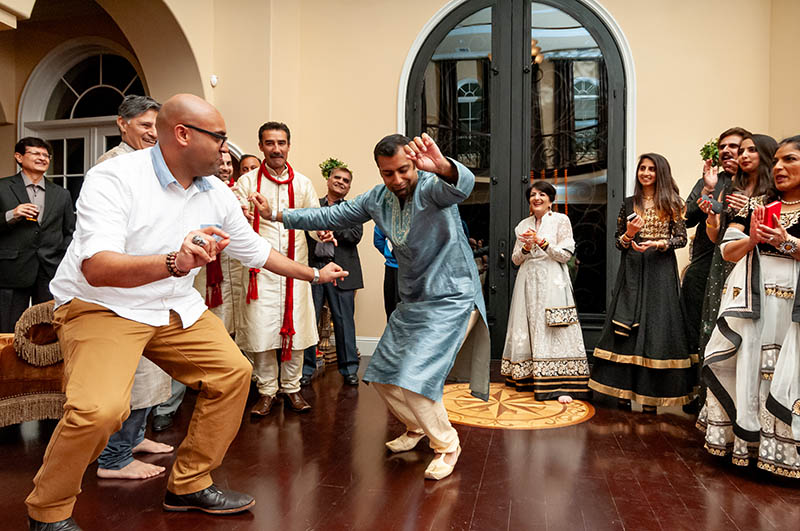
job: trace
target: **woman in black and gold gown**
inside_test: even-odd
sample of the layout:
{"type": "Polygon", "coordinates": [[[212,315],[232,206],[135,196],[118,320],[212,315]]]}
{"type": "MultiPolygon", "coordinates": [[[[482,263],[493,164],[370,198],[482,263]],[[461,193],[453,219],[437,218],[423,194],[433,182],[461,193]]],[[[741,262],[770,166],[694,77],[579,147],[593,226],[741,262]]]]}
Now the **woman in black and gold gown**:
{"type": "Polygon", "coordinates": [[[616,245],[622,252],[616,285],[600,341],[594,351],[594,359],[589,387],[598,392],[617,397],[622,407],[630,407],[630,399],[641,403],[645,412],[656,412],[656,406],[682,405],[691,401],[695,393],[697,353],[690,353],[680,293],[676,256],[674,250],[687,244],[686,226],[683,218],[684,204],[672,176],[669,164],[663,156],[651,153],[640,156],[637,166],[637,179],[633,196],[624,200],[617,222],[616,245]]]}

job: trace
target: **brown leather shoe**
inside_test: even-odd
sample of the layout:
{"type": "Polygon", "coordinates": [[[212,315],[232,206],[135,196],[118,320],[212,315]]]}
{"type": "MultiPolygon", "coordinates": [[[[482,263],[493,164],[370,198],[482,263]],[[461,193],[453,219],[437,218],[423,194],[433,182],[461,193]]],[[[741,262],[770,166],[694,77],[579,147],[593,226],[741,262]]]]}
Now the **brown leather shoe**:
{"type": "Polygon", "coordinates": [[[312,408],[305,400],[299,392],[295,392],[293,393],[284,393],[283,396],[288,405],[293,411],[298,412],[304,412],[308,411],[312,408]]]}
{"type": "Polygon", "coordinates": [[[261,395],[259,399],[254,406],[250,410],[251,415],[264,416],[268,415],[275,401],[276,401],[274,396],[261,395]]]}

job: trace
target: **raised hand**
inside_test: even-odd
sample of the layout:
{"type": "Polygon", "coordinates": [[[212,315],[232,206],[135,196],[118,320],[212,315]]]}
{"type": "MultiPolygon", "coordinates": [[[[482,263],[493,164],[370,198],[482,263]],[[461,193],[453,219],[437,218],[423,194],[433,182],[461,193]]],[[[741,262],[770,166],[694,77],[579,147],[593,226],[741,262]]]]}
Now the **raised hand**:
{"type": "Polygon", "coordinates": [[[32,203],[23,203],[18,205],[13,209],[12,214],[15,218],[24,218],[35,221],[37,219],[39,211],[38,207],[32,203]]]}
{"type": "Polygon", "coordinates": [[[439,148],[431,137],[426,132],[420,136],[416,137],[403,148],[408,158],[413,161],[418,170],[444,175],[451,173],[452,167],[451,163],[447,158],[443,156],[439,148]]]}
{"type": "Polygon", "coordinates": [[[750,227],[749,234],[750,246],[754,247],[762,241],[759,231],[760,227],[763,223],[765,215],[765,208],[759,204],[753,211],[750,221],[750,227]]]}
{"type": "Polygon", "coordinates": [[[749,199],[746,195],[739,193],[731,193],[726,196],[726,200],[733,209],[738,211],[747,205],[749,199]]]}
{"type": "Polygon", "coordinates": [[[641,216],[637,215],[632,219],[627,221],[626,233],[629,238],[634,238],[643,227],[644,225],[644,220],[641,216]]]}
{"type": "Polygon", "coordinates": [[[317,231],[317,235],[321,242],[333,242],[334,246],[338,246],[338,242],[335,237],[332,231],[326,230],[321,231],[317,231]]]}
{"type": "Polygon", "coordinates": [[[778,216],[773,213],[773,227],[770,227],[762,223],[759,224],[756,229],[758,241],[767,243],[777,248],[778,245],[788,239],[788,234],[785,228],[781,224],[778,216]]]}
{"type": "Polygon", "coordinates": [[[247,220],[251,223],[252,223],[254,219],[254,215],[250,211],[249,205],[241,205],[241,207],[243,214],[247,220]]]}
{"type": "Polygon", "coordinates": [[[712,202],[702,197],[697,199],[697,204],[701,211],[710,216],[713,212],[713,207],[712,202]]]}
{"type": "Polygon", "coordinates": [[[703,173],[704,189],[710,193],[714,190],[718,182],[718,174],[719,168],[713,165],[711,159],[704,160],[703,173]]]}
{"type": "Polygon", "coordinates": [[[344,270],[334,262],[330,262],[320,270],[320,277],[319,282],[323,283],[332,282],[335,286],[337,280],[344,277],[349,276],[349,272],[344,270]]]}
{"type": "Polygon", "coordinates": [[[253,192],[248,196],[248,200],[254,204],[256,208],[259,212],[261,217],[267,221],[271,221],[272,210],[267,200],[263,195],[258,192],[253,192]]]}
{"type": "Polygon", "coordinates": [[[194,268],[203,266],[215,259],[216,257],[230,242],[229,235],[220,229],[212,226],[190,232],[184,239],[176,257],[175,265],[182,271],[188,271],[194,268]],[[213,237],[217,235],[219,240],[213,237]]]}

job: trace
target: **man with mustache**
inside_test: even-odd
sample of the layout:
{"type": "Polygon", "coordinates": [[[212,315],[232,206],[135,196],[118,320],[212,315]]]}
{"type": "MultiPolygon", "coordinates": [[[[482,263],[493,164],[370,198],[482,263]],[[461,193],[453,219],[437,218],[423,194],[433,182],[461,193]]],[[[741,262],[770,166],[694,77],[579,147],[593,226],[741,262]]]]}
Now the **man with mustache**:
{"type": "Polygon", "coordinates": [[[705,228],[707,214],[702,211],[699,206],[705,196],[710,196],[717,200],[723,190],[728,188],[738,168],[738,150],[743,137],[749,133],[741,127],[733,127],[720,134],[718,141],[720,168],[713,167],[710,161],[705,161],[703,177],[697,181],[686,201],[686,228],[697,227],[692,245],[691,261],[684,275],[681,296],[684,302],[688,337],[693,343],[689,345],[690,352],[697,352],[699,339],[701,315],[706,286],[716,244],[708,238],[705,228]]]}
{"type": "MultiPolygon", "coordinates": [[[[317,344],[318,338],[311,288],[308,283],[300,283],[261,269],[251,268],[244,278],[247,295],[242,311],[241,325],[237,332],[236,342],[254,364],[253,377],[257,384],[260,397],[250,412],[256,416],[265,416],[269,414],[280,392],[290,409],[296,412],[306,412],[312,408],[300,394],[304,349],[317,344]]],[[[240,177],[234,190],[245,206],[250,194],[257,192],[267,197],[272,204],[295,208],[320,207],[312,183],[306,176],[294,170],[287,160],[291,144],[291,135],[287,125],[279,122],[267,122],[259,128],[259,148],[265,157],[259,168],[240,177]]],[[[277,250],[302,264],[308,264],[308,248],[304,232],[287,229],[281,222],[261,217],[256,214],[251,221],[252,228],[277,250]]]]}

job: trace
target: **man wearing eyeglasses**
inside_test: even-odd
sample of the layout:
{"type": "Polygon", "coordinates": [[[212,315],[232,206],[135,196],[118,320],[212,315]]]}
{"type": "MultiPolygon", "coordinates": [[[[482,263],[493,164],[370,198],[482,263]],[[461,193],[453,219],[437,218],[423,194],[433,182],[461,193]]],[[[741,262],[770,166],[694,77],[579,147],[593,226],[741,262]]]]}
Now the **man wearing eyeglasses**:
{"type": "Polygon", "coordinates": [[[209,311],[192,283],[198,269],[213,260],[223,249],[248,267],[262,268],[306,282],[329,282],[348,275],[334,263],[320,270],[287,259],[250,229],[239,203],[227,185],[215,177],[227,149],[225,121],[216,108],[195,95],[179,94],[166,101],[157,116],[158,145],[101,163],[89,170],[77,204],[78,228],[50,287],[55,298],[54,326],[65,362],[65,413],[53,433],[27,503],[30,529],[38,531],[72,531],[80,529],[71,516],[86,468],[98,456],[112,433],[119,429],[128,414],[135,369],[143,354],[174,378],[199,392],[186,436],[178,449],[162,506],[166,511],[200,511],[221,516],[247,510],[256,503],[252,496],[215,486],[211,477],[238,431],[249,390],[252,367],[228,334],[221,320],[209,311]]]}
{"type": "MultiPolygon", "coordinates": [[[[311,286],[263,270],[251,269],[243,281],[248,288],[236,340],[238,345],[254,363],[253,376],[261,396],[251,410],[253,416],[267,416],[280,395],[290,409],[296,412],[305,412],[312,408],[300,394],[304,349],[317,344],[318,338],[311,286]]],[[[292,168],[287,159],[291,144],[289,127],[279,122],[267,122],[259,128],[259,148],[265,156],[259,168],[241,176],[234,191],[245,206],[250,193],[258,192],[283,208],[320,208],[312,183],[308,178],[292,168]]],[[[304,264],[308,264],[308,246],[303,232],[286,229],[282,223],[255,215],[251,224],[254,230],[280,252],[304,264]]],[[[310,237],[318,239],[319,233],[312,233],[310,237]]]]}
{"type": "Polygon", "coordinates": [[[48,286],[71,240],[75,225],[75,216],[71,197],[68,191],[43,177],[49,166],[52,153],[51,145],[43,139],[32,137],[24,137],[16,144],[14,156],[22,171],[13,176],[0,179],[0,332],[12,333],[18,319],[31,302],[36,304],[53,299],[48,286]]]}

